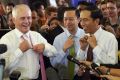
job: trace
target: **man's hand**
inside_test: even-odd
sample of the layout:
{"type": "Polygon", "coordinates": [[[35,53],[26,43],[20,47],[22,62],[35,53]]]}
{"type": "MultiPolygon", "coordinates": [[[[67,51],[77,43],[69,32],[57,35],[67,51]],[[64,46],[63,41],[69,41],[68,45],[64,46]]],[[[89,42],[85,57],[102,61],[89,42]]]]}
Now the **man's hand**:
{"type": "Polygon", "coordinates": [[[85,50],[88,45],[87,38],[88,40],[88,36],[87,35],[85,36],[84,37],[80,39],[80,45],[82,50],[85,50]]]}
{"type": "Polygon", "coordinates": [[[19,48],[22,52],[24,52],[28,50],[29,48],[30,50],[30,46],[27,40],[23,39],[24,40],[20,43],[19,48]]]}
{"type": "Polygon", "coordinates": [[[42,27],[41,25],[41,30],[46,32],[47,30],[48,32],[49,26],[47,25],[43,25],[42,27]]]}
{"type": "Polygon", "coordinates": [[[102,71],[103,74],[107,74],[106,73],[109,68],[108,68],[104,66],[97,67],[101,70],[99,71],[102,71]]]}
{"type": "Polygon", "coordinates": [[[97,42],[95,37],[92,33],[90,36],[89,35],[87,41],[92,48],[95,48],[97,44],[97,42]]]}
{"type": "Polygon", "coordinates": [[[74,43],[74,41],[72,37],[70,36],[65,43],[63,49],[63,50],[65,53],[67,49],[71,47],[74,43]]]}
{"type": "Polygon", "coordinates": [[[92,62],[88,61],[80,61],[80,63],[87,65],[89,68],[91,66],[92,62]]]}
{"type": "Polygon", "coordinates": [[[102,75],[99,77],[105,77],[109,80],[120,80],[120,77],[109,75],[102,75]]]}
{"type": "Polygon", "coordinates": [[[86,67],[81,65],[79,68],[78,72],[77,73],[78,76],[82,76],[84,74],[86,67]]]}
{"type": "Polygon", "coordinates": [[[45,48],[45,45],[41,43],[42,44],[38,44],[33,46],[33,50],[38,53],[43,53],[45,48]]]}

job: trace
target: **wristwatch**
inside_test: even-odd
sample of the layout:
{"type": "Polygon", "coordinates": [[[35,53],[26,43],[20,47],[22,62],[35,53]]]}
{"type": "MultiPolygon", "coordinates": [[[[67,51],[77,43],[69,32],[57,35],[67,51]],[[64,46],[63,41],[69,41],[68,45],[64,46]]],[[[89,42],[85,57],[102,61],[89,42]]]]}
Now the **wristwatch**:
{"type": "Polygon", "coordinates": [[[106,72],[107,75],[110,75],[110,70],[112,69],[108,68],[106,72]]]}

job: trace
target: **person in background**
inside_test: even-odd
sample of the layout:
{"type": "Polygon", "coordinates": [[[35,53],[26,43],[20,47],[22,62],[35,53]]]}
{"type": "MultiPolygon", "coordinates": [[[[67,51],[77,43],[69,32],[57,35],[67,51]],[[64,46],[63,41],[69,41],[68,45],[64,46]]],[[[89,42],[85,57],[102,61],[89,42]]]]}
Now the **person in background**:
{"type": "Polygon", "coordinates": [[[9,12],[7,15],[7,23],[9,27],[10,31],[11,30],[15,29],[15,26],[12,19],[12,12],[9,12]]]}
{"type": "Polygon", "coordinates": [[[40,75],[39,74],[40,65],[39,62],[40,54],[43,54],[47,56],[51,56],[56,55],[56,51],[55,47],[47,43],[46,39],[45,39],[38,33],[30,30],[31,25],[32,21],[31,12],[30,7],[24,4],[19,4],[14,7],[12,13],[13,18],[12,19],[15,25],[15,29],[9,32],[3,36],[0,40],[0,44],[4,44],[7,45],[7,51],[3,54],[0,55],[0,58],[4,58],[6,62],[5,70],[6,76],[3,78],[6,80],[7,77],[8,79],[8,75],[9,75],[14,71],[19,71],[21,73],[20,80],[28,79],[32,79],[41,80],[39,79],[38,79],[40,75]]]}
{"type": "Polygon", "coordinates": [[[36,10],[32,10],[32,23],[30,29],[34,31],[40,32],[40,28],[39,21],[38,23],[39,18],[38,14],[36,10]]]}
{"type": "Polygon", "coordinates": [[[5,8],[3,3],[1,1],[0,3],[0,29],[9,29],[8,24],[7,26],[7,21],[5,15],[5,8]]]}
{"type": "Polygon", "coordinates": [[[60,26],[59,21],[56,17],[54,17],[50,19],[48,23],[49,28],[46,33],[47,34],[43,34],[43,36],[47,39],[48,43],[53,44],[54,40],[56,36],[63,32],[63,30],[60,26]]]}
{"type": "Polygon", "coordinates": [[[33,3],[31,7],[31,9],[35,10],[36,12],[37,10],[38,17],[39,15],[38,22],[40,26],[40,27],[45,24],[47,18],[46,15],[45,10],[45,6],[42,2],[38,1],[37,1],[33,3]]]}
{"type": "Polygon", "coordinates": [[[103,18],[108,18],[109,16],[109,15],[107,7],[107,2],[106,1],[102,1],[100,4],[100,8],[99,8],[101,11],[103,15],[103,18]]]}
{"type": "Polygon", "coordinates": [[[49,29],[48,23],[50,19],[51,21],[51,17],[52,18],[57,16],[57,8],[55,7],[50,6],[48,7],[47,7],[45,12],[46,14],[47,20],[46,18],[45,24],[41,26],[40,32],[44,35],[44,33],[46,33],[49,29]]]}
{"type": "Polygon", "coordinates": [[[69,7],[69,5],[67,1],[68,0],[56,0],[57,7],[62,7],[60,6],[69,7]]]}
{"type": "Polygon", "coordinates": [[[8,3],[5,8],[6,15],[7,14],[9,13],[12,12],[13,7],[15,6],[14,3],[8,3]]]}

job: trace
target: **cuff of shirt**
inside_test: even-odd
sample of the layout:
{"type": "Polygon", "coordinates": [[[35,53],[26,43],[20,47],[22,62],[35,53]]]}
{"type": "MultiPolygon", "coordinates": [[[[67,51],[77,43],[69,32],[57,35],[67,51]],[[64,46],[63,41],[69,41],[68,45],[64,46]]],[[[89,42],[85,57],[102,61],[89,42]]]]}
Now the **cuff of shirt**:
{"type": "Polygon", "coordinates": [[[81,49],[80,50],[80,58],[83,58],[80,60],[84,60],[86,57],[86,51],[85,51],[81,49]]]}

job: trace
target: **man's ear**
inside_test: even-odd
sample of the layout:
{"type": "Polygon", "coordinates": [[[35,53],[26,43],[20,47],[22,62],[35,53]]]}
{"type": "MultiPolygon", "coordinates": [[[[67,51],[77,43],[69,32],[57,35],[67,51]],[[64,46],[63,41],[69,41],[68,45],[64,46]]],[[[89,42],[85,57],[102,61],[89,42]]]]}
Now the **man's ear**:
{"type": "Polygon", "coordinates": [[[96,23],[100,23],[100,19],[96,19],[95,22],[96,23]]]}
{"type": "Polygon", "coordinates": [[[80,21],[80,18],[77,18],[79,24],[80,21]]]}
{"type": "Polygon", "coordinates": [[[15,18],[13,17],[12,16],[12,20],[15,25],[15,18]]]}

